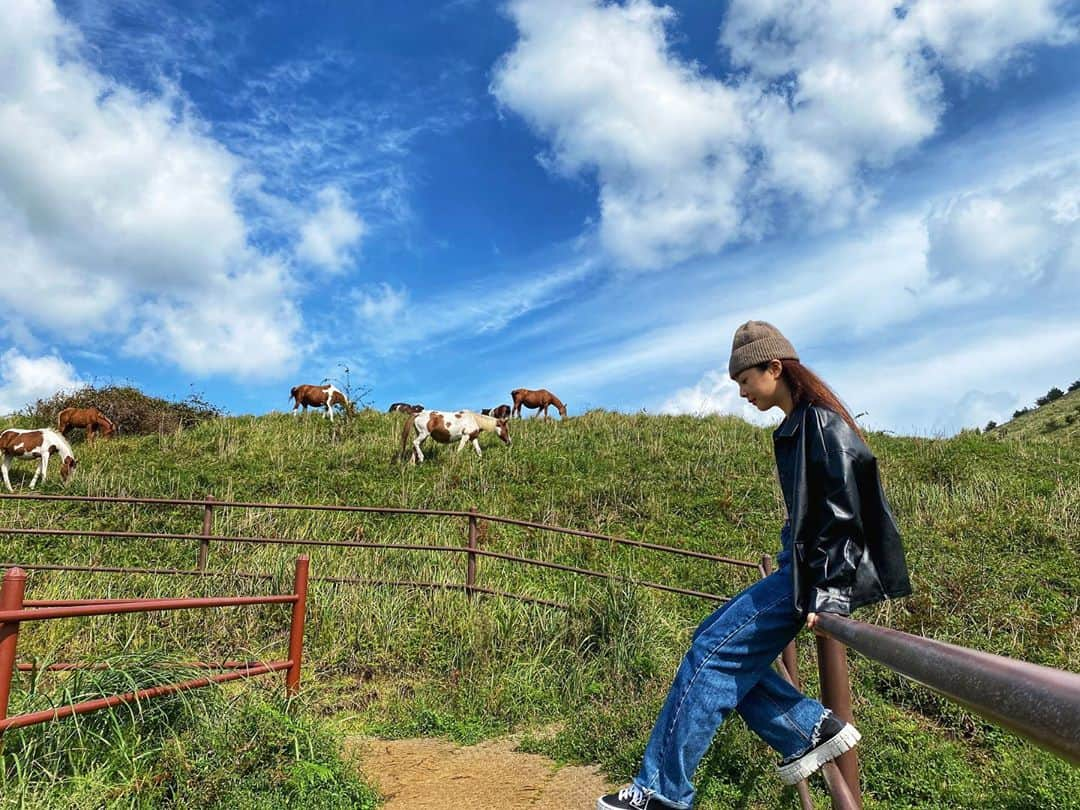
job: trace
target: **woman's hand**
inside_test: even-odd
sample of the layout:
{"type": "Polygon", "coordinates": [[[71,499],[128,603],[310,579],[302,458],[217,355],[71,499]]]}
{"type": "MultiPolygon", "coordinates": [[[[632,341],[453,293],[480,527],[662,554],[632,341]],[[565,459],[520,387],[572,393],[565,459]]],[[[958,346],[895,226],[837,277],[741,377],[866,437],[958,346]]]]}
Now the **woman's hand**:
{"type": "Polygon", "coordinates": [[[812,630],[816,625],[818,621],[818,613],[808,613],[806,619],[806,627],[812,630]]]}

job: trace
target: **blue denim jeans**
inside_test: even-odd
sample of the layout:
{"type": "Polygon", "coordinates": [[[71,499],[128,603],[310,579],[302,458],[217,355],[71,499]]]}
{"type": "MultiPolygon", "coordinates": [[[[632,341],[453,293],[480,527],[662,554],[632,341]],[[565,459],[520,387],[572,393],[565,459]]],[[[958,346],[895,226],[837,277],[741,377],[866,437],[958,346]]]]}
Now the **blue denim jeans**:
{"type": "Polygon", "coordinates": [[[777,558],[778,570],[744,590],[704,620],[694,633],[691,645],[681,663],[647,745],[642,766],[634,781],[641,789],[654,792],[655,797],[676,808],[690,808],[695,792],[690,780],[720,725],[733,708],[756,734],[784,757],[804,751],[823,712],[822,705],[793,688],[772,669],[772,663],[805,623],[794,607],[790,541],[786,525],[782,537],[784,547],[777,558]]]}

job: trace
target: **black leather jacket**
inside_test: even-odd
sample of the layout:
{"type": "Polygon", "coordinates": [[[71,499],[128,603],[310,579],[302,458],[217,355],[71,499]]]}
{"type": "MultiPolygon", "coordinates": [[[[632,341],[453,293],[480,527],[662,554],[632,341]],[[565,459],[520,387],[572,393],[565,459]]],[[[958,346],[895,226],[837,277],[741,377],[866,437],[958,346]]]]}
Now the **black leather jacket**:
{"type": "Polygon", "coordinates": [[[791,524],[795,603],[797,611],[848,614],[857,607],[912,593],[899,533],[879,480],[876,457],[840,415],[824,407],[801,402],[773,433],[778,472],[791,524]]]}

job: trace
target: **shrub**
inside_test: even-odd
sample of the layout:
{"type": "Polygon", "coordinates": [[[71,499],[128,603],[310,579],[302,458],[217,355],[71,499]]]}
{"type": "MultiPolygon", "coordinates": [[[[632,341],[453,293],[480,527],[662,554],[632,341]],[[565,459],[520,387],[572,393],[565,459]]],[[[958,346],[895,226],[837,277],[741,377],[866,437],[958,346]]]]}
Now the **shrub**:
{"type": "Polygon", "coordinates": [[[88,386],[74,391],[61,391],[47,398],[38,400],[21,413],[39,424],[55,425],[60,411],[69,407],[97,407],[114,423],[122,434],[139,434],[168,433],[222,416],[224,412],[204,399],[199,393],[193,393],[181,401],[172,401],[147,395],[135,387],[110,385],[101,387],[88,386]]]}
{"type": "Polygon", "coordinates": [[[997,427],[997,423],[991,419],[986,425],[983,432],[989,432],[997,427]]]}
{"type": "Polygon", "coordinates": [[[1021,416],[1030,412],[1032,408],[1022,408],[1017,410],[1013,414],[1013,418],[1017,418],[1021,416]]]}
{"type": "Polygon", "coordinates": [[[1054,401],[1063,397],[1064,393],[1058,387],[1053,387],[1048,391],[1046,395],[1037,399],[1036,402],[1038,406],[1042,406],[1054,401]]]}
{"type": "Polygon", "coordinates": [[[1069,385],[1067,390],[1070,392],[1080,389],[1080,378],[1069,385]]]}

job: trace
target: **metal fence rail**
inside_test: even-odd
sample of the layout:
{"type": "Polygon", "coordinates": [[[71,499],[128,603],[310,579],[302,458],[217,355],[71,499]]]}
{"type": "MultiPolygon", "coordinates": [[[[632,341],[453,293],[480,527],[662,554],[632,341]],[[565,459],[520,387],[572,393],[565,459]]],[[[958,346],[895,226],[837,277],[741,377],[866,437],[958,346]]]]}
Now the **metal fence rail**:
{"type": "Polygon", "coordinates": [[[817,628],[819,632],[858,651],[867,657],[964,706],[990,722],[1004,727],[1058,756],[1080,765],[1080,675],[938,641],[829,614],[821,614],[817,628]]]}
{"type": "MultiPolygon", "coordinates": [[[[293,593],[262,596],[192,598],[176,599],[99,599],[25,600],[26,571],[18,567],[10,568],[5,572],[0,590],[0,732],[178,692],[284,670],[286,691],[292,696],[299,688],[308,584],[309,559],[302,554],[295,562],[293,593]],[[275,604],[291,604],[288,654],[286,659],[258,663],[225,661],[218,664],[196,662],[200,668],[232,670],[216,674],[13,716],[7,716],[14,672],[35,671],[36,667],[16,664],[20,628],[25,623],[78,617],[275,604]]],[[[68,671],[87,667],[74,663],[48,665],[45,670],[68,671]]]]}
{"type": "MultiPolygon", "coordinates": [[[[466,555],[465,584],[392,580],[374,580],[344,577],[319,580],[356,584],[376,584],[439,589],[461,589],[470,597],[479,594],[495,595],[548,606],[566,608],[562,602],[514,594],[480,586],[477,582],[478,560],[485,557],[511,563],[545,568],[608,581],[630,582],[643,588],[713,601],[726,601],[729,596],[654,582],[638,580],[585,568],[484,549],[479,546],[483,522],[514,526],[604,542],[610,544],[755,570],[764,575],[760,563],[593,532],[481,513],[475,509],[455,510],[315,504],[271,503],[214,499],[213,495],[202,499],[149,498],[117,496],[49,495],[32,493],[0,494],[0,500],[144,505],[193,507],[201,510],[201,533],[143,532],[79,529],[0,527],[0,535],[75,537],[197,542],[196,571],[207,571],[212,543],[232,543],[431,552],[466,555]],[[366,541],[214,534],[213,529],[215,510],[221,508],[256,509],[447,517],[467,520],[467,544],[463,546],[397,543],[378,543],[366,541]]],[[[77,570],[123,573],[135,570],[87,566],[77,570]]],[[[182,569],[152,569],[156,574],[190,574],[195,572],[182,569]]],[[[76,570],[73,566],[62,570],[76,570]]]]}

